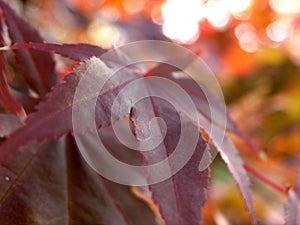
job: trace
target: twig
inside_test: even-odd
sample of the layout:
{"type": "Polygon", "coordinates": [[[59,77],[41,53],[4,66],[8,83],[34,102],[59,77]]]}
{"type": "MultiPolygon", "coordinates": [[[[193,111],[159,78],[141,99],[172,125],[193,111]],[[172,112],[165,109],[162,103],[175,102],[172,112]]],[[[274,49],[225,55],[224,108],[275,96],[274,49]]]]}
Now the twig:
{"type": "Polygon", "coordinates": [[[244,163],[243,166],[247,171],[259,179],[273,188],[278,191],[285,195],[289,192],[287,191],[291,188],[289,186],[285,187],[282,186],[276,183],[265,176],[248,164],[244,163]]]}

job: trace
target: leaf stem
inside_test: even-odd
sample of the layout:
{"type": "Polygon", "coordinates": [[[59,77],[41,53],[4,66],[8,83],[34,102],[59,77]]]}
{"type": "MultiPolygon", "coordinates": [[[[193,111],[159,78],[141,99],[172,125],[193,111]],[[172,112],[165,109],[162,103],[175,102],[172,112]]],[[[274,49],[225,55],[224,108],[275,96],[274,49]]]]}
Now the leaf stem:
{"type": "Polygon", "coordinates": [[[258,171],[248,164],[244,163],[243,166],[246,170],[257,178],[261,180],[263,182],[267,184],[276,190],[280,192],[285,195],[289,192],[287,191],[291,188],[289,186],[285,187],[282,186],[269,179],[269,178],[262,174],[258,171]]]}

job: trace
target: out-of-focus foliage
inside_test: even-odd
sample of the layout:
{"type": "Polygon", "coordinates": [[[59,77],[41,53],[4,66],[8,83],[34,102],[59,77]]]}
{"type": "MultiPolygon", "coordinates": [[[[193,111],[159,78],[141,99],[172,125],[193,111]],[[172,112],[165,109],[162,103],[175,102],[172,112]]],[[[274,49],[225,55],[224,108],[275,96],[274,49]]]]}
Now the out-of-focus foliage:
{"type": "MultiPolygon", "coordinates": [[[[88,1],[80,0],[27,0],[19,1],[8,1],[21,15],[26,17],[31,23],[41,31],[45,39],[52,42],[74,43],[79,42],[86,42],[98,45],[105,48],[137,40],[148,39],[172,40],[187,47],[201,56],[216,73],[224,92],[224,96],[234,118],[242,131],[246,133],[258,147],[261,152],[256,152],[237,142],[243,153],[256,168],[279,184],[288,185],[294,185],[300,160],[300,0],[204,0],[194,0],[184,1],[169,0],[165,1],[159,0],[92,0],[88,1]]],[[[213,165],[212,184],[209,193],[210,197],[204,213],[206,224],[225,224],[229,221],[234,224],[243,224],[243,220],[247,220],[247,214],[234,184],[224,166],[220,161],[216,160],[213,165]]],[[[284,220],[284,210],[282,206],[287,198],[253,178],[255,194],[256,210],[263,224],[275,224],[284,220]]],[[[66,64],[61,64],[61,70],[67,70],[66,64]]]]}

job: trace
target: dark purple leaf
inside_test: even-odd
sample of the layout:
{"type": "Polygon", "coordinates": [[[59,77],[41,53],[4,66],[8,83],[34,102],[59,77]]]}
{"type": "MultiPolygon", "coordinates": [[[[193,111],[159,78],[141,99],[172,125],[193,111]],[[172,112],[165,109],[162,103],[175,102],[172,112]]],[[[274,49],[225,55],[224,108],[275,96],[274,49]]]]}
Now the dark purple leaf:
{"type": "MultiPolygon", "coordinates": [[[[207,169],[203,171],[199,172],[199,164],[206,148],[206,144],[196,127],[189,131],[198,133],[199,140],[194,153],[184,167],[168,179],[156,184],[151,184],[150,188],[154,202],[158,204],[163,218],[167,225],[195,225],[199,224],[202,218],[200,208],[204,206],[205,200],[205,189],[208,184],[209,173],[207,169]]],[[[135,132],[138,139],[143,139],[145,132],[142,132],[153,117],[160,117],[166,124],[167,133],[162,143],[156,148],[148,152],[141,151],[142,157],[142,162],[146,165],[157,163],[170,156],[174,151],[177,145],[181,135],[194,135],[190,133],[181,134],[180,126],[195,126],[191,123],[184,122],[182,125],[180,119],[174,108],[165,102],[157,98],[149,98],[137,104],[133,109],[131,117],[135,128],[135,132]]],[[[146,172],[146,175],[150,181],[153,175],[146,172]]],[[[170,161],[169,170],[174,170],[173,165],[170,161]]],[[[180,149],[184,155],[189,153],[184,153],[186,149],[180,149]]],[[[157,171],[157,173],[162,173],[165,171],[157,171]]]]}
{"type": "Polygon", "coordinates": [[[134,196],[131,192],[129,187],[110,182],[96,174],[86,163],[81,157],[76,146],[72,138],[68,137],[57,141],[52,141],[42,144],[28,146],[4,163],[0,169],[0,224],[6,225],[17,224],[45,224],[54,225],[58,224],[62,225],[66,224],[101,224],[142,225],[155,224],[154,216],[146,204],[134,196]],[[36,182],[32,182],[33,178],[36,182]]]}
{"type": "MultiPolygon", "coordinates": [[[[100,153],[99,155],[99,148],[97,140],[100,137],[106,148],[112,155],[112,156],[116,158],[122,162],[127,164],[132,165],[140,166],[141,161],[140,160],[140,156],[139,152],[133,150],[128,148],[119,142],[118,138],[115,135],[114,131],[112,127],[108,127],[100,130],[98,134],[93,135],[89,134],[85,137],[82,138],[85,140],[85,147],[89,149],[89,152],[93,151],[97,152],[94,158],[97,164],[104,164],[105,158],[104,159],[100,153]]],[[[123,207],[127,214],[132,214],[132,218],[136,218],[136,221],[141,221],[145,220],[144,223],[147,224],[147,220],[151,224],[157,224],[153,222],[150,222],[149,217],[144,217],[145,215],[137,213],[140,209],[134,209],[130,211],[128,207],[123,207]]],[[[116,199],[127,199],[129,196],[123,196],[122,193],[116,193],[115,191],[114,195],[119,197],[116,199]]],[[[127,204],[131,205],[129,198],[128,200],[121,201],[124,206],[127,204]]],[[[107,169],[110,170],[112,166],[111,164],[107,169]]],[[[134,176],[135,174],[133,173],[129,176],[134,176]]],[[[114,184],[113,181],[109,183],[114,184]]],[[[113,192],[115,190],[111,189],[113,192]]]]}
{"type": "Polygon", "coordinates": [[[185,56],[178,56],[173,59],[168,60],[171,64],[161,63],[147,72],[146,76],[158,76],[165,77],[179,84],[190,96],[193,100],[199,112],[207,119],[211,122],[216,124],[241,138],[246,143],[254,150],[258,151],[255,145],[250,141],[248,137],[243,134],[238,128],[235,122],[233,121],[228,113],[224,113],[224,106],[219,98],[217,97],[207,89],[205,93],[201,89],[201,87],[186,74],[181,72],[181,70],[177,67],[184,68],[191,64],[194,58],[194,55],[189,54],[185,56]],[[219,115],[214,118],[211,117],[211,111],[210,107],[213,107],[218,114],[219,115]],[[176,78],[173,76],[173,72],[180,72],[182,76],[187,78],[176,78]],[[208,102],[206,95],[209,95],[209,99],[213,102],[208,102]],[[224,125],[224,120],[226,122],[224,125]],[[172,66],[174,65],[179,67],[172,66]]]}
{"type": "MultiPolygon", "coordinates": [[[[248,143],[249,143],[248,139],[244,137],[226,113],[225,106],[221,104],[220,100],[216,97],[203,84],[200,88],[194,81],[186,79],[176,79],[171,76],[171,74],[162,74],[160,75],[170,79],[181,85],[191,98],[195,104],[198,114],[199,121],[196,121],[190,109],[184,107],[184,102],[180,99],[173,98],[181,107],[182,112],[196,125],[203,129],[210,137],[213,144],[218,150],[233,176],[236,181],[251,217],[252,223],[256,225],[255,213],[253,207],[250,189],[250,181],[243,166],[243,162],[239,155],[237,150],[224,131],[227,127],[224,121],[228,121],[229,130],[241,137],[248,143]],[[211,125],[216,124],[214,132],[211,132],[211,125]],[[213,109],[216,114],[212,119],[211,112],[213,109]],[[222,143],[219,142],[223,137],[222,143]]],[[[164,91],[170,98],[173,95],[162,85],[157,87],[160,91],[164,91]]],[[[168,72],[166,69],[162,72],[168,72]]],[[[159,74],[159,71],[154,72],[159,74]]]]}
{"type": "Polygon", "coordinates": [[[81,130],[83,132],[92,128],[92,124],[85,122],[96,116],[95,120],[98,128],[107,126],[111,124],[110,112],[113,101],[122,87],[127,83],[137,78],[136,74],[117,73],[103,88],[100,93],[98,85],[108,72],[112,71],[107,67],[98,58],[93,58],[85,62],[73,73],[65,77],[65,82],[54,87],[53,91],[48,95],[46,100],[40,103],[37,107],[37,112],[30,114],[25,123],[25,125],[10,135],[10,138],[4,141],[0,146],[0,164],[10,155],[15,153],[19,147],[24,146],[28,143],[33,142],[39,142],[46,139],[57,138],[69,132],[72,132],[72,110],[78,111],[83,116],[81,119],[82,123],[81,130]],[[80,79],[90,75],[88,85],[82,88],[82,92],[78,99],[74,100],[74,95],[80,79]],[[93,101],[97,101],[95,116],[89,110],[93,101]]]}
{"type": "MultiPolygon", "coordinates": [[[[57,81],[57,76],[55,72],[55,66],[54,61],[51,54],[44,52],[35,51],[33,50],[24,49],[20,50],[15,50],[15,52],[18,68],[19,68],[24,79],[32,89],[36,92],[41,96],[44,97],[45,95],[57,81]]],[[[5,3],[1,0],[0,3],[0,7],[3,13],[6,25],[7,25],[10,38],[13,43],[39,42],[43,42],[43,40],[37,31],[30,25],[21,18],[5,3]]]]}
{"type": "MultiPolygon", "coordinates": [[[[7,60],[5,54],[5,52],[1,51],[0,52],[0,103],[10,111],[14,113],[22,120],[26,119],[26,115],[24,110],[21,104],[11,95],[8,84],[6,79],[7,67],[7,60]]],[[[2,33],[3,31],[1,11],[0,12],[0,47],[4,46],[4,42],[2,37],[2,33]]]]}
{"type": "Polygon", "coordinates": [[[0,138],[4,137],[8,135],[17,129],[22,126],[22,124],[18,118],[15,115],[11,114],[0,114],[0,138]]]}
{"type": "Polygon", "coordinates": [[[208,187],[209,173],[208,168],[203,171],[199,172],[199,162],[201,161],[206,145],[202,140],[200,140],[194,154],[186,165],[177,173],[171,178],[160,183],[152,185],[150,187],[154,201],[159,205],[161,214],[166,222],[166,224],[179,224],[181,225],[190,224],[188,225],[197,224],[202,220],[201,208],[204,207],[206,196],[206,188],[208,187]]]}
{"type": "Polygon", "coordinates": [[[11,95],[7,81],[5,76],[4,69],[1,64],[5,63],[5,61],[1,55],[4,54],[0,52],[0,101],[5,108],[14,113],[21,119],[19,120],[23,120],[27,117],[26,116],[25,112],[21,104],[11,95]]]}
{"type": "Polygon", "coordinates": [[[14,50],[25,49],[32,49],[47,52],[55,53],[68,58],[78,61],[82,61],[92,57],[93,56],[99,57],[104,53],[107,51],[97,46],[88,44],[65,44],[43,43],[16,43],[10,46],[10,48],[14,50]]]}
{"type": "MultiPolygon", "coordinates": [[[[244,200],[250,216],[252,224],[257,224],[257,222],[253,205],[252,195],[250,189],[250,181],[248,176],[243,166],[243,161],[240,156],[236,148],[229,138],[225,135],[222,143],[220,146],[219,144],[214,142],[215,137],[211,136],[212,140],[214,144],[220,153],[220,154],[222,158],[226,164],[229,170],[236,182],[240,192],[244,200]]],[[[221,129],[219,132],[222,133],[221,129]]]]}
{"type": "MultiPolygon", "coordinates": [[[[103,89],[99,91],[99,83],[112,71],[96,58],[92,59],[82,63],[75,73],[66,77],[66,82],[55,87],[52,93],[48,96],[48,100],[40,104],[38,108],[38,112],[31,115],[26,122],[26,125],[15,132],[0,146],[0,162],[6,159],[9,155],[14,153],[21,146],[34,141],[40,141],[50,138],[58,137],[68,132],[72,131],[72,125],[71,112],[72,108],[79,112],[80,116],[77,120],[79,124],[79,133],[86,131],[93,126],[95,120],[97,128],[103,127],[111,125],[111,108],[116,96],[119,92],[126,84],[130,83],[140,77],[132,72],[126,73],[122,71],[109,80],[109,82],[105,84],[103,89]],[[73,102],[75,90],[78,86],[81,79],[84,79],[88,74],[91,78],[80,94],[78,99],[73,102]],[[91,104],[96,99],[95,115],[89,108],[91,104]],[[32,132],[38,130],[40,132],[32,132]]],[[[161,160],[169,156],[174,149],[181,131],[178,122],[183,116],[187,122],[183,124],[189,124],[188,128],[192,129],[185,133],[188,137],[192,136],[196,133],[199,139],[199,128],[203,128],[210,136],[212,142],[220,152],[229,169],[236,181],[244,199],[251,216],[252,223],[256,224],[255,216],[252,204],[249,179],[243,167],[243,162],[239,156],[238,152],[226,135],[223,127],[217,127],[214,133],[210,134],[211,121],[204,117],[202,113],[198,112],[196,107],[195,113],[199,116],[199,121],[196,119],[192,109],[185,107],[184,99],[179,98],[162,84],[150,82],[146,83],[146,78],[138,80],[145,81],[146,85],[139,85],[129,89],[133,95],[122,94],[119,100],[120,108],[124,102],[125,106],[131,106],[131,118],[133,122],[135,133],[138,139],[142,139],[147,138],[149,131],[148,125],[151,119],[158,116],[163,118],[167,122],[168,132],[164,141],[157,147],[157,151],[143,152],[143,159],[145,164],[151,164],[161,160]],[[156,93],[163,93],[173,99],[173,103],[179,107],[175,114],[172,107],[154,98],[146,98],[147,104],[142,101],[133,106],[131,104],[134,99],[142,92],[134,92],[140,90],[146,91],[147,97],[152,96],[149,90],[156,91],[156,93]],[[217,141],[225,135],[221,143],[217,141]]],[[[159,197],[160,193],[155,197],[155,189],[152,189],[154,198],[161,206],[161,212],[168,224],[197,224],[201,218],[201,214],[198,207],[192,210],[191,205],[187,206],[185,199],[181,200],[183,195],[183,186],[178,181],[175,174],[173,178],[165,183],[164,189],[170,189],[170,206],[175,212],[177,216],[171,219],[171,208],[168,208],[159,197]],[[185,207],[189,207],[187,211],[185,207]]],[[[195,163],[194,161],[182,171],[178,172],[178,176],[184,176],[190,174],[199,178],[193,184],[190,180],[192,186],[199,185],[200,192],[194,192],[198,194],[189,198],[195,200],[192,205],[202,206],[204,202],[203,190],[206,186],[207,173],[204,172],[197,175],[195,171],[195,163]],[[202,178],[198,177],[202,174],[202,178]]],[[[194,156],[197,160],[201,159],[203,152],[202,147],[198,147],[196,153],[200,155],[194,156]]],[[[156,128],[162,128],[160,122],[156,122],[156,128]]],[[[155,130],[155,135],[163,135],[155,130]]],[[[166,169],[173,170],[173,165],[166,169]]],[[[121,115],[117,115],[116,119],[120,119],[121,115]]]]}
{"type": "Polygon", "coordinates": [[[199,85],[194,81],[190,79],[184,78],[174,79],[176,78],[168,77],[172,80],[181,86],[187,92],[194,102],[197,109],[204,117],[206,119],[211,123],[213,123],[221,128],[230,132],[240,138],[254,151],[258,151],[257,147],[255,146],[247,136],[240,131],[236,123],[232,119],[226,109],[224,104],[222,104],[221,99],[213,94],[209,89],[205,89],[205,94],[199,85]],[[216,114],[213,118],[211,112],[212,108],[216,114]],[[226,123],[223,122],[226,121],[226,123]]]}
{"type": "MultiPolygon", "coordinates": [[[[173,100],[173,104],[177,104],[179,107],[179,113],[183,113],[186,117],[198,127],[203,129],[209,136],[213,145],[217,148],[237,183],[242,196],[244,200],[251,217],[252,223],[256,225],[256,219],[255,214],[252,203],[252,199],[250,189],[250,182],[246,172],[243,166],[243,162],[239,155],[237,150],[233,144],[227,136],[223,128],[217,126],[214,128],[214,132],[211,132],[211,125],[210,120],[204,117],[202,113],[198,112],[199,121],[196,120],[193,110],[185,106],[184,100],[174,97],[173,100]],[[222,143],[219,141],[223,139],[222,143]]],[[[148,126],[149,121],[153,118],[157,116],[157,112],[162,112],[166,111],[166,109],[162,109],[158,111],[162,104],[157,104],[157,102],[152,100],[146,104],[141,107],[136,107],[133,115],[133,119],[135,126],[137,137],[140,131],[145,130],[145,125],[148,126]]],[[[164,92],[166,96],[172,97],[176,93],[172,93],[162,84],[156,83],[154,87],[150,86],[149,83],[145,87],[141,87],[145,90],[150,90],[147,96],[151,96],[151,91],[157,92],[164,92]]],[[[169,150],[166,145],[161,148],[166,150],[167,154],[162,150],[157,155],[151,156],[153,160],[161,160],[161,157],[169,155],[169,150]]],[[[172,132],[172,141],[177,140],[176,137],[172,132]]],[[[203,102],[205,108],[205,100],[200,102],[203,102]]],[[[214,104],[209,107],[216,107],[214,104]]],[[[177,120],[173,119],[173,123],[177,120]]],[[[199,99],[201,100],[201,94],[199,99]]]]}
{"type": "Polygon", "coordinates": [[[12,94],[17,101],[21,102],[25,110],[30,113],[35,110],[35,106],[39,103],[40,99],[36,98],[34,98],[30,96],[29,95],[11,88],[10,90],[12,94]]]}

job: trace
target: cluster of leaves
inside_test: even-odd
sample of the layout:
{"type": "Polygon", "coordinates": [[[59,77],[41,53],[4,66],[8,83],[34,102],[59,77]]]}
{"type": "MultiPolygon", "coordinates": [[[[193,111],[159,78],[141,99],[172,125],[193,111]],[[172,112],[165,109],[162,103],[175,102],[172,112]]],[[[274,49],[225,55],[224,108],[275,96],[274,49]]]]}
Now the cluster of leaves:
{"type": "MultiPolygon", "coordinates": [[[[96,46],[85,44],[53,44],[45,43],[37,31],[14,12],[7,4],[0,0],[0,31],[3,35],[7,29],[11,43],[10,47],[3,47],[0,53],[0,135],[1,139],[0,152],[0,224],[65,224],[69,223],[82,224],[157,224],[157,216],[146,202],[133,193],[130,187],[114,183],[102,177],[89,167],[80,155],[76,143],[71,135],[73,131],[72,122],[72,110],[75,91],[80,79],[88,74],[93,76],[96,80],[102,76],[105,69],[100,57],[106,50],[96,46]],[[60,82],[53,57],[53,52],[80,63],[71,74],[64,74],[64,79],[60,82]],[[8,66],[15,67],[14,76],[23,82],[21,90],[16,90],[7,82],[12,72],[8,66]],[[15,57],[13,62],[5,50],[12,50],[15,57]]],[[[96,99],[96,123],[99,130],[99,134],[110,149],[117,157],[139,165],[146,165],[154,163],[171,154],[174,149],[176,137],[180,134],[179,114],[168,104],[158,99],[149,97],[135,105],[128,116],[133,124],[134,133],[139,139],[139,129],[154,117],[163,117],[168,129],[164,141],[152,152],[135,154],[120,144],[112,132],[110,111],[114,99],[125,84],[144,76],[131,68],[126,68],[115,75],[113,82],[98,93],[88,92],[76,102],[78,110],[83,112],[91,99],[96,99]]],[[[166,225],[196,225],[202,220],[201,209],[205,203],[205,190],[208,186],[209,178],[209,169],[199,172],[198,167],[208,141],[199,132],[199,142],[192,158],[180,171],[169,179],[157,184],[152,184],[148,187],[153,201],[159,208],[159,212],[166,225]]],[[[226,135],[222,144],[217,144],[213,135],[210,140],[226,163],[237,184],[249,212],[252,224],[257,224],[252,202],[252,196],[250,192],[250,181],[246,173],[245,166],[236,149],[226,135]]],[[[171,78],[187,91],[194,101],[201,119],[199,124],[191,120],[187,120],[188,126],[199,128],[209,133],[210,123],[218,123],[210,116],[208,102],[204,100],[200,90],[194,88],[191,80],[171,78]]],[[[290,199],[287,205],[288,224],[297,224],[299,220],[299,186],[290,192],[290,199]]],[[[163,73],[169,79],[174,68],[159,64],[157,67],[147,72],[147,77],[163,73]]],[[[227,128],[219,127],[221,133],[224,129],[240,137],[244,138],[227,115],[221,115],[229,121],[227,128]]],[[[0,35],[0,46],[5,46],[4,36],[0,35]]],[[[87,133],[88,127],[83,127],[81,133],[87,133]]],[[[212,107],[218,110],[218,101],[212,107]]],[[[110,67],[115,62],[105,62],[110,67]]],[[[189,111],[182,111],[183,115],[189,111]]]]}

